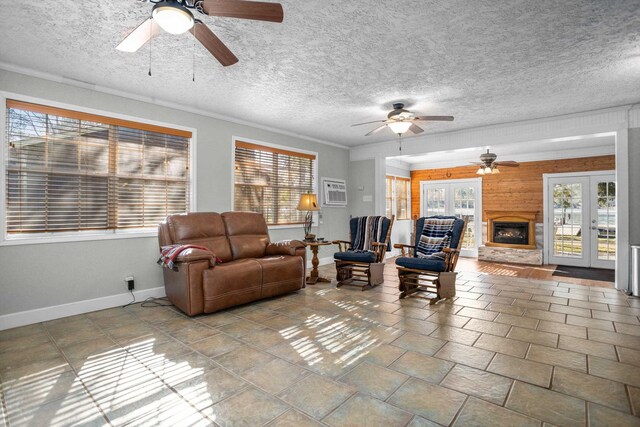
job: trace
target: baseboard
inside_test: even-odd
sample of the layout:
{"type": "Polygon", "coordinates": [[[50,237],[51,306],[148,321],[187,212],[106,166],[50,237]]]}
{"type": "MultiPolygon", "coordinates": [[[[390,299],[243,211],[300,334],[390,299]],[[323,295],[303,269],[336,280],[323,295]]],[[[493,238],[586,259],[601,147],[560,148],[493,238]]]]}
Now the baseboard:
{"type": "MultiPolygon", "coordinates": [[[[319,258],[319,266],[328,265],[333,263],[334,262],[334,258],[332,257],[326,257],[322,258],[319,258]]],[[[307,267],[308,269],[312,268],[312,264],[311,260],[308,259],[307,262],[307,267]]]]}
{"type": "MultiPolygon", "coordinates": [[[[124,305],[132,301],[131,293],[123,293],[121,294],[87,300],[19,312],[0,316],[0,330],[8,329],[56,319],[124,305]]],[[[164,286],[136,291],[133,292],[137,301],[142,301],[147,298],[152,297],[165,297],[165,292],[164,286]]]]}

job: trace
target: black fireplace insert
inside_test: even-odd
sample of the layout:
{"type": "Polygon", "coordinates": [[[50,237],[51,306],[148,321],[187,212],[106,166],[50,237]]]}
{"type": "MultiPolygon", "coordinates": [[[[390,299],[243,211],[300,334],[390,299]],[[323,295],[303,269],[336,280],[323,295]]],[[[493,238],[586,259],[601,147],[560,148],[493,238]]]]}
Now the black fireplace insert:
{"type": "Polygon", "coordinates": [[[493,221],[493,242],[498,243],[521,245],[528,245],[529,237],[529,226],[528,222],[509,222],[493,221]]]}

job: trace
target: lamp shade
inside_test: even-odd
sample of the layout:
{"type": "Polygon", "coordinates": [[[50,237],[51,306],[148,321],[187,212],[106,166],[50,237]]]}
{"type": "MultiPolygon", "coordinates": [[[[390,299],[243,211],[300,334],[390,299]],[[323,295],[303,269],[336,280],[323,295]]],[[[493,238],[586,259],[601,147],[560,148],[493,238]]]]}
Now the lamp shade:
{"type": "Polygon", "coordinates": [[[296,209],[302,211],[319,211],[320,209],[318,203],[316,194],[312,193],[306,193],[301,195],[299,202],[296,209]]]}
{"type": "Polygon", "coordinates": [[[157,24],[166,31],[172,34],[181,34],[192,28],[194,24],[194,19],[192,13],[176,1],[172,0],[156,4],[152,11],[152,15],[157,24]]]}
{"type": "Polygon", "coordinates": [[[392,121],[386,124],[394,133],[398,134],[402,134],[406,132],[411,127],[412,123],[411,121],[392,121]]]}

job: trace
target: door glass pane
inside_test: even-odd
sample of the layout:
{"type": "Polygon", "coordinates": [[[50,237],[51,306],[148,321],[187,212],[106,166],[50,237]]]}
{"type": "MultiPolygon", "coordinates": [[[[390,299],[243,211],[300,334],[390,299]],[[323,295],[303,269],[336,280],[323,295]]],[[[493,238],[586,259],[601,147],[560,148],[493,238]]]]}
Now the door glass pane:
{"type": "Polygon", "coordinates": [[[472,187],[462,187],[454,189],[454,210],[453,215],[467,220],[467,227],[462,244],[462,249],[475,249],[475,189],[472,187]]]}
{"type": "Polygon", "coordinates": [[[554,226],[553,245],[553,252],[555,256],[578,257],[582,257],[582,232],[581,228],[582,222],[582,183],[563,183],[553,185],[554,226]]]}
{"type": "Polygon", "coordinates": [[[598,249],[597,254],[599,260],[615,260],[616,242],[616,212],[617,214],[615,192],[616,186],[615,182],[598,182],[597,187],[597,241],[598,249]]]}
{"type": "Polygon", "coordinates": [[[427,216],[438,215],[445,215],[445,188],[427,188],[427,216]]]}

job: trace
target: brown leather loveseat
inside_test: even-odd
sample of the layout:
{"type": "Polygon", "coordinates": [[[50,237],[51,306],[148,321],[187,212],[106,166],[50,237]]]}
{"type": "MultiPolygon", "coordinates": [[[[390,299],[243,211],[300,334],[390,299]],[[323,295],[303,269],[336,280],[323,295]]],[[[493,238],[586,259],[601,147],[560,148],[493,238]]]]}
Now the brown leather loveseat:
{"type": "Polygon", "coordinates": [[[173,270],[163,268],[165,288],[169,301],[190,316],[205,313],[210,313],[229,307],[301,289],[305,282],[306,249],[304,243],[294,240],[271,244],[265,219],[261,214],[246,212],[206,213],[199,212],[168,216],[159,226],[159,245],[190,244],[206,247],[210,250],[187,249],[178,256],[173,270]],[[223,263],[216,263],[217,256],[223,263]]]}

